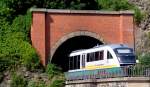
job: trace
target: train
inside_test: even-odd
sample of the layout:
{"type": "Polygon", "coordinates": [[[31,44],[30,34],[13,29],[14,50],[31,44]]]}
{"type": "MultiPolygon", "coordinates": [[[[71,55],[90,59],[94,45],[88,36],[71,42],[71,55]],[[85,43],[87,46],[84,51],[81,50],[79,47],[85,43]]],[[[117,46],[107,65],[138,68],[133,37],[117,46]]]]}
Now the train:
{"type": "Polygon", "coordinates": [[[91,78],[91,76],[94,76],[96,78],[101,78],[109,75],[112,74],[112,76],[116,76],[115,74],[117,74],[117,76],[122,76],[125,75],[125,70],[120,67],[129,66],[131,66],[136,64],[136,58],[135,53],[133,48],[131,48],[124,44],[110,44],[108,45],[98,45],[92,48],[88,49],[83,49],[74,51],[69,54],[69,68],[68,72],[65,73],[65,75],[68,80],[72,80],[85,79],[91,78]]]}

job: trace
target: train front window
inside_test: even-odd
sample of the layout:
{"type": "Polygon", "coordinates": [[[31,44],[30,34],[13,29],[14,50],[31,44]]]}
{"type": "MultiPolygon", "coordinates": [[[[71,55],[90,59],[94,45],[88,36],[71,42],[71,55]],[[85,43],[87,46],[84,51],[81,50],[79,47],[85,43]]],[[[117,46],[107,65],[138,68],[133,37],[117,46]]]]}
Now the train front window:
{"type": "Polygon", "coordinates": [[[134,49],[128,48],[118,48],[114,50],[116,51],[115,52],[117,56],[120,63],[124,64],[128,63],[133,64],[136,62],[135,56],[133,50],[134,49]]]}
{"type": "Polygon", "coordinates": [[[119,54],[128,54],[133,53],[133,50],[130,48],[119,48],[115,50],[117,51],[116,52],[119,54]]]}

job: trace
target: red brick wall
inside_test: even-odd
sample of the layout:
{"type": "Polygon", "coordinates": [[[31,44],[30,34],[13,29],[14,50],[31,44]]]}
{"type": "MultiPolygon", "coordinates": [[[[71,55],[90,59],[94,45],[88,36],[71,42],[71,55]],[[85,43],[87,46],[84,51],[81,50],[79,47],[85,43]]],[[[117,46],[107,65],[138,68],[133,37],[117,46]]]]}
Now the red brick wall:
{"type": "Polygon", "coordinates": [[[106,42],[107,43],[124,43],[132,47],[134,47],[134,43],[133,24],[133,15],[131,14],[123,14],[113,13],[115,14],[109,13],[106,14],[102,13],[80,13],[58,12],[40,11],[35,10],[37,11],[32,10],[33,14],[31,34],[31,38],[33,46],[35,47],[41,58],[41,60],[44,65],[46,64],[51,52],[50,52],[53,47],[62,37],[67,35],[73,32],[80,31],[86,31],[90,32],[95,33],[105,40],[106,42]]]}
{"type": "Polygon", "coordinates": [[[45,39],[45,32],[46,34],[45,29],[45,15],[44,14],[46,13],[38,12],[34,12],[33,15],[32,23],[31,30],[31,38],[33,46],[35,47],[41,58],[42,65],[43,64],[47,63],[46,62],[45,60],[46,56],[46,52],[45,47],[46,49],[45,42],[46,42],[45,39]]]}

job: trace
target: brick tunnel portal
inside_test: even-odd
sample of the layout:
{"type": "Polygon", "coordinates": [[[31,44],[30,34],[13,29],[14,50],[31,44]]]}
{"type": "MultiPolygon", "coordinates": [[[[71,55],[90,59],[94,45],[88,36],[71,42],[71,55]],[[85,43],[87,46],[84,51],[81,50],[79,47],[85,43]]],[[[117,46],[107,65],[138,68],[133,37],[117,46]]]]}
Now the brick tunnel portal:
{"type": "Polygon", "coordinates": [[[74,37],[73,37],[67,40],[58,47],[53,56],[51,62],[52,63],[60,67],[61,67],[64,72],[69,70],[69,57],[68,57],[71,52],[76,50],[85,49],[91,48],[97,45],[102,45],[103,43],[103,42],[95,38],[88,36],[76,36],[74,37]]]}

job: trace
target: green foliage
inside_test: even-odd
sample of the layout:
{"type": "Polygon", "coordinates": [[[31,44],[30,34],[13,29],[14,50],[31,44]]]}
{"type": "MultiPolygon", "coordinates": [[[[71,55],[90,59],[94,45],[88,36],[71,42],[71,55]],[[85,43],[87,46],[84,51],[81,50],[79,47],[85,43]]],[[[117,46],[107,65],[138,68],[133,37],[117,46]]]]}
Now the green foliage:
{"type": "Polygon", "coordinates": [[[26,69],[32,70],[36,69],[36,67],[37,69],[40,64],[40,62],[35,50],[33,49],[31,45],[27,42],[22,42],[22,45],[21,43],[19,48],[21,49],[19,51],[21,55],[21,60],[20,60],[22,64],[26,66],[28,68],[26,69]]]}
{"type": "Polygon", "coordinates": [[[11,80],[10,87],[26,87],[27,86],[27,82],[25,78],[20,75],[18,75],[15,73],[14,73],[11,80]]]}
{"type": "Polygon", "coordinates": [[[0,18],[4,17],[8,20],[6,21],[9,21],[9,19],[13,18],[11,16],[11,12],[13,12],[13,10],[8,8],[0,8],[0,18]]]}
{"type": "Polygon", "coordinates": [[[9,14],[10,19],[7,21],[9,21],[13,20],[16,16],[22,14],[26,14],[26,12],[30,7],[34,5],[33,3],[38,0],[0,0],[0,4],[1,2],[0,7],[0,8],[4,10],[0,10],[4,12],[2,13],[7,13],[8,16],[9,14]]]}
{"type": "Polygon", "coordinates": [[[129,3],[128,0],[97,0],[98,6],[99,9],[102,10],[114,11],[129,10],[133,10],[135,12],[134,19],[135,17],[135,22],[138,24],[141,22],[144,17],[144,15],[140,10],[139,8],[134,5],[129,3]]]}
{"type": "Polygon", "coordinates": [[[12,18],[11,14],[15,11],[14,10],[10,8],[7,7],[5,1],[4,0],[0,0],[0,18],[4,18],[8,20],[6,21],[12,21],[10,19],[12,18]]]}
{"type": "Polygon", "coordinates": [[[143,15],[137,7],[135,7],[135,5],[129,3],[128,0],[40,0],[42,1],[36,0],[25,0],[27,1],[21,0],[1,0],[0,3],[3,3],[1,4],[0,5],[0,15],[4,16],[2,17],[7,17],[7,19],[11,19],[12,20],[16,16],[20,14],[25,14],[28,9],[32,7],[42,8],[59,9],[83,9],[88,10],[86,9],[92,10],[90,9],[99,10],[108,10],[112,11],[113,10],[117,11],[124,10],[134,10],[135,12],[135,20],[137,24],[139,24],[143,17],[143,15]]]}
{"type": "Polygon", "coordinates": [[[13,56],[17,56],[15,55],[0,55],[0,72],[2,72],[7,69],[11,69],[18,64],[17,62],[19,61],[13,56]]]}
{"type": "Polygon", "coordinates": [[[113,10],[117,11],[124,10],[128,10],[132,8],[134,6],[130,4],[129,3],[127,0],[97,0],[97,1],[99,5],[99,9],[104,10],[113,10]]]}
{"type": "Polygon", "coordinates": [[[62,75],[61,69],[53,64],[48,64],[46,68],[46,73],[48,74],[49,78],[49,79],[53,79],[51,84],[48,85],[48,87],[63,87],[64,85],[64,80],[65,82],[64,78],[63,73],[62,75]]]}
{"type": "Polygon", "coordinates": [[[8,66],[12,65],[10,66],[12,67],[14,65],[22,64],[26,66],[29,70],[32,70],[39,66],[40,62],[36,53],[36,52],[29,43],[20,39],[9,37],[7,37],[4,43],[1,44],[4,44],[0,46],[4,46],[0,48],[1,53],[0,54],[1,61],[3,61],[4,66],[1,67],[8,66]]]}
{"type": "Polygon", "coordinates": [[[9,24],[6,20],[5,18],[1,18],[0,23],[0,41],[2,41],[4,37],[5,34],[6,36],[7,32],[9,32],[9,24]]]}
{"type": "Polygon", "coordinates": [[[64,87],[64,80],[58,79],[54,80],[51,84],[47,84],[47,85],[42,81],[31,81],[29,82],[27,87],[64,87]]]}
{"type": "Polygon", "coordinates": [[[26,15],[23,16],[21,15],[15,18],[12,23],[11,28],[11,32],[21,32],[23,35],[20,36],[24,36],[23,39],[24,40],[29,40],[29,37],[28,37],[30,33],[30,30],[32,18],[31,14],[32,16],[31,12],[28,11],[26,15]]]}
{"type": "Polygon", "coordinates": [[[2,71],[8,68],[8,67],[12,67],[14,66],[23,64],[24,65],[30,70],[32,70],[38,67],[40,63],[38,56],[36,53],[36,51],[34,50],[29,42],[30,41],[28,35],[29,37],[29,33],[31,24],[31,13],[29,12],[28,11],[27,15],[23,16],[19,16],[14,19],[11,25],[4,19],[2,20],[0,20],[0,49],[0,62],[4,62],[0,64],[0,71],[2,71]]]}
{"type": "Polygon", "coordinates": [[[78,0],[75,2],[73,1],[71,2],[69,7],[67,8],[72,9],[76,9],[77,10],[84,9],[84,8],[86,4],[85,3],[81,3],[80,0],[78,0]]]}
{"type": "Polygon", "coordinates": [[[33,81],[31,81],[29,82],[27,87],[47,87],[45,83],[42,81],[37,82],[33,81]]]}
{"type": "Polygon", "coordinates": [[[46,68],[46,72],[49,76],[50,79],[54,77],[56,75],[58,75],[62,72],[60,71],[61,69],[57,67],[53,64],[48,64],[46,68]]]}
{"type": "Polygon", "coordinates": [[[64,80],[63,80],[58,79],[54,81],[49,87],[64,87],[64,80]]]}
{"type": "Polygon", "coordinates": [[[77,10],[82,9],[97,9],[97,4],[95,0],[46,0],[42,3],[44,3],[44,7],[43,5],[44,8],[57,9],[79,9],[77,10]]]}
{"type": "Polygon", "coordinates": [[[146,66],[150,67],[150,54],[148,52],[147,54],[141,55],[139,57],[139,61],[142,66],[146,66]]]}
{"type": "Polygon", "coordinates": [[[64,9],[65,8],[65,4],[64,1],[60,0],[45,0],[43,8],[44,6],[44,8],[57,9],[64,9]]]}
{"type": "Polygon", "coordinates": [[[145,17],[145,13],[141,12],[140,9],[139,10],[136,6],[134,9],[135,14],[134,15],[135,21],[137,25],[141,23],[141,22],[144,18],[145,17]]]}

